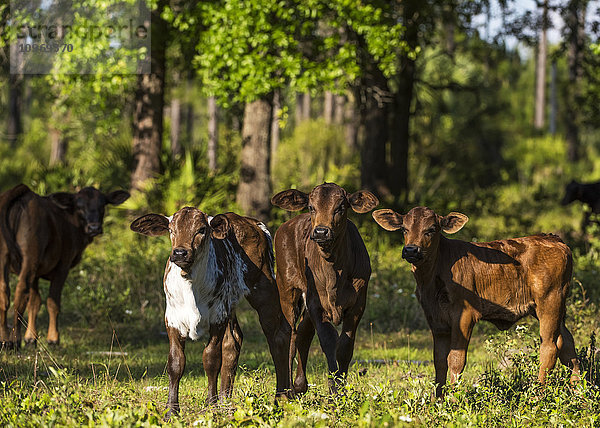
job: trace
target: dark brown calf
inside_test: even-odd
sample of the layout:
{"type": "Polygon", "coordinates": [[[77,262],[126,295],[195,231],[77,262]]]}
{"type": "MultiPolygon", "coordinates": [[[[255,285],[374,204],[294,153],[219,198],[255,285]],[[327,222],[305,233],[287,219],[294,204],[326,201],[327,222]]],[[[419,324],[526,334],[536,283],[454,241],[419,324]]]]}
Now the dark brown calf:
{"type": "Polygon", "coordinates": [[[290,333],[281,311],[273,270],[274,264],[271,237],[266,227],[259,221],[232,213],[221,214],[211,218],[196,208],[185,207],[170,217],[151,213],[137,219],[130,225],[133,231],[150,236],[156,236],[169,233],[172,245],[172,251],[166,266],[164,278],[164,288],[166,299],[165,321],[170,347],[168,359],[169,389],[168,404],[169,414],[179,411],[178,388],[185,366],[184,346],[187,338],[197,340],[204,332],[208,332],[209,339],[203,353],[203,365],[208,378],[207,404],[212,404],[218,400],[217,383],[219,372],[221,376],[220,397],[225,398],[231,394],[243,337],[235,313],[235,306],[241,297],[246,296],[250,304],[258,313],[261,326],[267,339],[276,370],[277,384],[276,391],[277,395],[285,394],[289,388],[286,370],[290,333]]]}
{"type": "Polygon", "coordinates": [[[37,338],[35,322],[41,303],[38,284],[39,277],[50,281],[50,286],[47,307],[49,315],[49,325],[47,339],[50,344],[59,344],[58,323],[57,319],[60,308],[61,291],[70,269],[80,261],[83,251],[96,235],[101,234],[105,207],[108,204],[120,204],[129,197],[129,193],[120,190],[105,194],[92,187],[87,187],[76,193],[57,193],[44,197],[38,195],[22,184],[0,195],[0,227],[2,239],[0,245],[0,342],[19,348],[21,340],[20,329],[27,300],[28,322],[24,340],[29,343],[35,342],[37,338]],[[12,332],[8,330],[6,314],[9,304],[10,291],[8,286],[9,274],[11,270],[19,276],[14,298],[14,320],[12,332]]]}
{"type": "Polygon", "coordinates": [[[565,187],[565,195],[560,203],[563,205],[567,205],[578,200],[589,206],[592,212],[585,210],[582,222],[582,229],[585,233],[585,230],[590,223],[591,214],[600,214],[600,182],[592,183],[579,183],[573,180],[565,187]]]}
{"type": "Polygon", "coordinates": [[[417,283],[416,295],[424,311],[433,336],[434,346],[434,360],[437,386],[436,395],[441,396],[449,368],[451,383],[455,382],[465,367],[468,346],[474,324],[480,320],[489,321],[502,330],[510,328],[516,321],[527,315],[539,318],[541,339],[539,381],[544,383],[548,371],[554,367],[558,356],[562,363],[573,369],[571,381],[578,379],[579,367],[572,335],[565,325],[565,303],[569,290],[572,271],[572,258],[570,249],[555,235],[541,235],[483,243],[476,243],[447,239],[440,232],[455,233],[468,221],[468,217],[460,213],[451,213],[444,217],[436,215],[430,208],[416,207],[404,216],[388,209],[374,211],[373,216],[377,223],[389,231],[401,230],[404,235],[405,245],[401,256],[412,264],[412,270],[417,283]]]}
{"type": "Polygon", "coordinates": [[[299,215],[283,224],[277,231],[275,237],[275,250],[278,263],[277,283],[283,312],[293,330],[288,362],[290,381],[292,385],[293,361],[298,350],[298,364],[296,378],[293,383],[294,393],[303,393],[307,390],[306,367],[309,349],[316,329],[322,349],[326,357],[330,375],[329,386],[332,393],[337,392],[337,384],[345,378],[353,352],[356,330],[365,308],[367,293],[367,287],[371,272],[369,256],[357,228],[347,217],[348,207],[359,213],[366,213],[377,206],[378,199],[368,191],[359,191],[350,195],[342,188],[332,183],[326,183],[314,188],[309,195],[297,190],[287,190],[279,193],[272,198],[272,204],[287,210],[294,211],[308,207],[309,213],[299,215]],[[342,331],[340,336],[334,326],[342,323],[342,331]]]}

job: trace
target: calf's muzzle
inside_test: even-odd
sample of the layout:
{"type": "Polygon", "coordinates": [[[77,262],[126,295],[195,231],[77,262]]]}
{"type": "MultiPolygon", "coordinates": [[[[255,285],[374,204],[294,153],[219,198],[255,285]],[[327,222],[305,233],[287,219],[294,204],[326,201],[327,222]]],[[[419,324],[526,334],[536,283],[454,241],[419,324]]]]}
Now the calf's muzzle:
{"type": "Polygon", "coordinates": [[[170,258],[171,261],[181,267],[184,265],[189,264],[190,260],[189,259],[190,252],[187,249],[179,247],[173,249],[170,258]]]}
{"type": "Polygon", "coordinates": [[[405,245],[402,252],[402,258],[403,258],[408,261],[408,262],[413,263],[417,262],[423,259],[423,255],[420,247],[415,245],[405,245]]]}
{"type": "Polygon", "coordinates": [[[333,233],[330,227],[318,226],[313,229],[310,238],[317,243],[322,243],[330,241],[333,239],[333,233]]]}

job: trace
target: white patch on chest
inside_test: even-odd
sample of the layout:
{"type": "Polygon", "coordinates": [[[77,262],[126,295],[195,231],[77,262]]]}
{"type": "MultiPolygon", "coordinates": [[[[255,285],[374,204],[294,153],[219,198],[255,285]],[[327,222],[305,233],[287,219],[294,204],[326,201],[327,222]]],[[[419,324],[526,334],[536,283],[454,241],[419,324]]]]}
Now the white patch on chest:
{"type": "Polygon", "coordinates": [[[178,330],[183,337],[188,337],[193,340],[197,340],[208,329],[211,324],[217,324],[225,321],[241,297],[245,296],[249,291],[244,281],[244,275],[246,267],[240,255],[235,252],[227,240],[223,241],[226,250],[223,256],[229,259],[222,265],[230,268],[221,270],[216,257],[215,249],[211,240],[201,253],[197,256],[190,275],[182,276],[182,269],[170,261],[170,270],[166,276],[164,286],[166,298],[166,304],[165,318],[167,325],[178,330]]]}

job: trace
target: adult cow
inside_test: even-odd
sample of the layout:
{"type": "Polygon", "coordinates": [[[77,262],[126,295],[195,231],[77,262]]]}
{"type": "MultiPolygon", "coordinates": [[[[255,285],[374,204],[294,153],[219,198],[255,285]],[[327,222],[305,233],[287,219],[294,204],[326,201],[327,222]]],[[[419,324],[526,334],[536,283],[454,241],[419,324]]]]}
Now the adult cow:
{"type": "Polygon", "coordinates": [[[290,330],[282,316],[277,289],[274,278],[274,263],[271,236],[265,225],[257,220],[232,213],[220,214],[212,218],[196,208],[185,207],[170,217],[157,214],[148,214],[137,219],[130,225],[133,231],[150,236],[170,234],[172,249],[164,274],[164,289],[166,297],[165,323],[170,345],[167,367],[169,378],[168,408],[170,414],[179,412],[178,392],[186,361],[184,350],[186,339],[196,340],[208,331],[209,339],[203,353],[203,365],[208,378],[207,404],[214,404],[219,397],[217,393],[217,379],[221,372],[220,397],[225,398],[231,394],[243,337],[235,313],[236,304],[244,295],[258,313],[261,326],[265,334],[275,366],[277,381],[276,395],[284,395],[289,388],[286,369],[290,330]]]}
{"type": "Polygon", "coordinates": [[[416,280],[416,295],[424,311],[433,336],[436,379],[436,396],[442,395],[449,368],[451,382],[455,382],[465,367],[468,346],[473,327],[479,320],[489,321],[502,330],[508,329],[518,320],[527,315],[539,318],[541,339],[539,381],[544,383],[548,371],[554,367],[558,355],[562,363],[573,369],[571,381],[578,379],[579,367],[572,335],[565,325],[565,303],[569,290],[572,271],[572,258],[570,249],[555,235],[540,235],[483,243],[447,239],[441,232],[452,234],[460,230],[469,219],[466,215],[453,212],[444,217],[425,207],[415,207],[404,216],[388,209],[374,211],[373,217],[380,226],[389,231],[400,230],[404,235],[405,245],[401,256],[412,264],[412,271],[416,280]]]}
{"type": "Polygon", "coordinates": [[[0,228],[2,240],[0,244],[0,340],[4,346],[19,348],[21,343],[21,326],[26,303],[28,314],[28,320],[25,341],[32,344],[37,340],[36,319],[41,303],[38,282],[40,278],[50,280],[50,285],[47,306],[49,317],[49,323],[47,339],[49,344],[59,345],[58,317],[62,289],[70,269],[80,261],[83,251],[92,241],[94,237],[102,233],[102,224],[106,204],[118,205],[125,201],[129,196],[128,192],[120,190],[105,194],[92,187],[87,187],[76,193],[59,192],[46,196],[41,196],[33,192],[23,183],[0,195],[0,228]],[[11,270],[19,276],[14,298],[14,320],[11,333],[7,325],[7,310],[9,306],[9,274],[11,270]]]}
{"type": "Polygon", "coordinates": [[[307,391],[306,368],[309,349],[316,329],[322,349],[325,354],[330,375],[329,382],[330,393],[335,393],[339,382],[345,378],[353,352],[356,330],[365,308],[367,293],[367,287],[371,272],[369,256],[357,228],[347,217],[349,207],[359,213],[366,213],[378,205],[378,199],[368,191],[360,191],[350,194],[334,183],[325,183],[316,187],[308,194],[292,189],[277,193],[271,200],[272,204],[290,211],[301,210],[308,207],[309,213],[301,214],[281,225],[275,236],[275,251],[278,262],[277,285],[279,290],[283,312],[292,329],[288,365],[290,380],[294,393],[303,393],[307,391]],[[296,378],[292,384],[293,361],[298,350],[298,364],[296,378]],[[342,324],[342,333],[338,335],[335,325],[342,324]]]}

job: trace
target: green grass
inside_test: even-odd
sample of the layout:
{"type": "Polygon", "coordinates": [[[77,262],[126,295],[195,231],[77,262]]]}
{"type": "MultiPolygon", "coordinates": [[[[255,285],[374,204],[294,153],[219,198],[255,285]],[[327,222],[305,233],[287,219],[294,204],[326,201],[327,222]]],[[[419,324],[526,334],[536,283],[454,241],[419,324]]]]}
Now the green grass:
{"type": "MultiPolygon", "coordinates": [[[[360,330],[354,356],[357,363],[352,366],[347,384],[341,397],[328,397],[325,360],[315,339],[309,362],[309,392],[302,398],[275,405],[273,401],[275,378],[265,340],[259,330],[255,314],[244,304],[239,314],[245,336],[233,398],[216,408],[205,408],[206,382],[201,361],[203,343],[189,343],[186,347],[187,365],[180,389],[181,415],[167,424],[177,426],[378,426],[426,425],[433,426],[591,426],[599,425],[600,389],[585,381],[573,388],[569,387],[567,370],[561,367],[552,374],[550,384],[543,388],[537,382],[537,335],[535,322],[527,322],[517,329],[500,332],[482,323],[477,326],[470,348],[466,372],[458,385],[450,389],[445,400],[433,400],[433,370],[430,333],[426,330],[379,333],[366,324],[360,330]]],[[[25,349],[20,354],[0,353],[0,426],[153,426],[166,424],[163,420],[168,381],[165,368],[168,344],[159,324],[152,326],[120,324],[97,326],[93,329],[70,327],[63,328],[61,348],[49,349],[41,342],[36,349],[25,349]],[[122,354],[107,354],[111,350],[122,354]]],[[[578,348],[589,345],[591,323],[574,329],[578,348]]]]}

